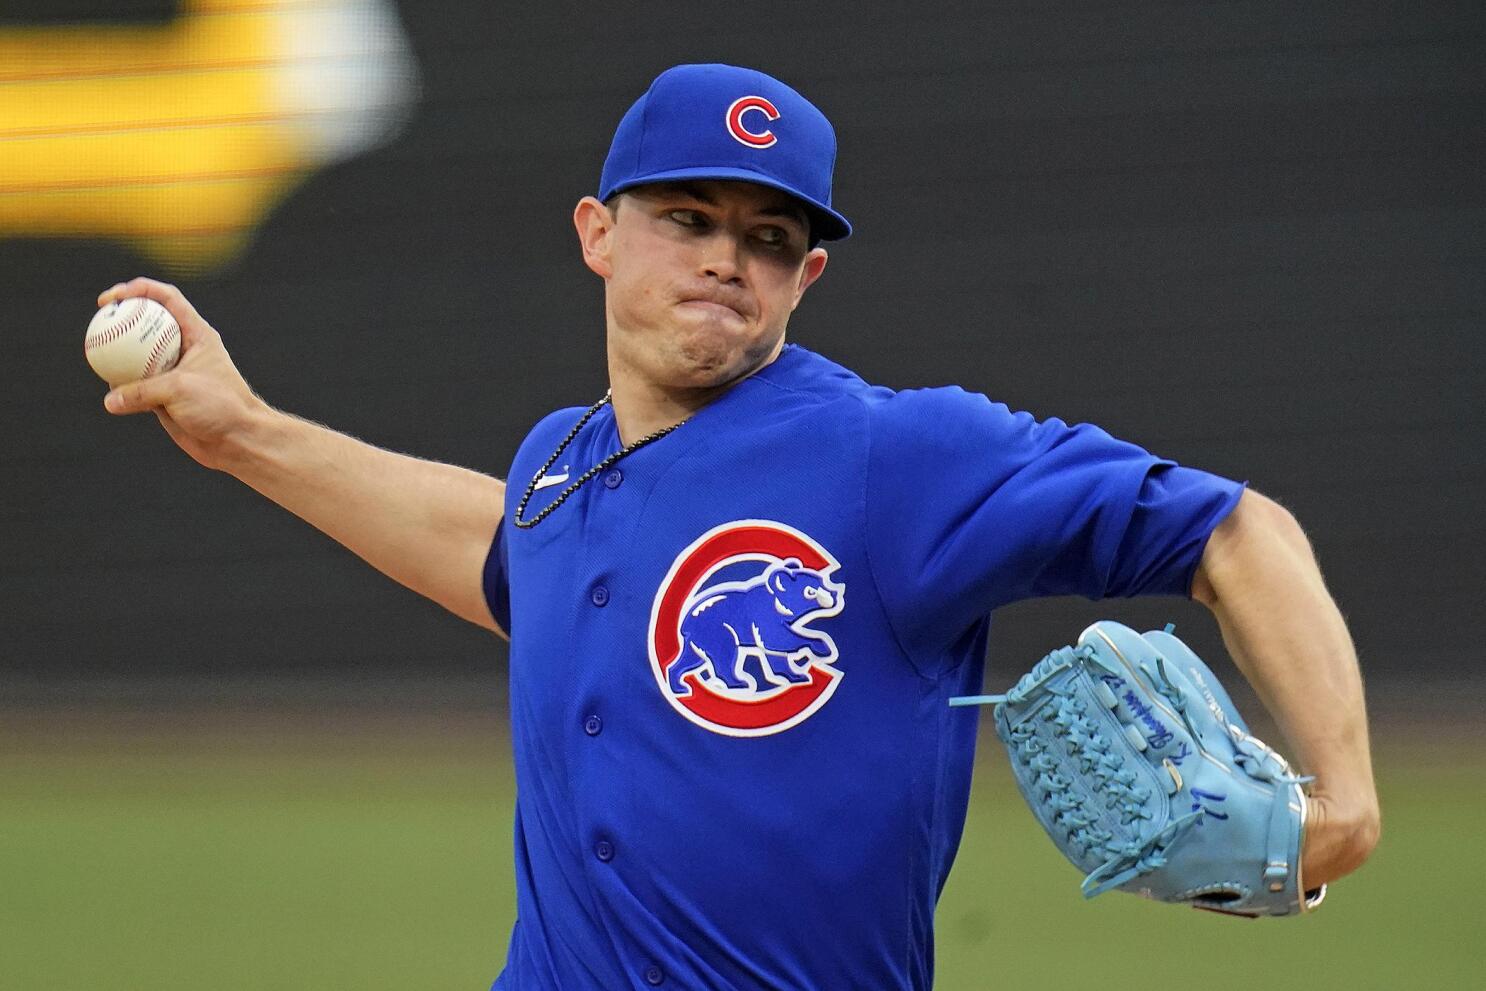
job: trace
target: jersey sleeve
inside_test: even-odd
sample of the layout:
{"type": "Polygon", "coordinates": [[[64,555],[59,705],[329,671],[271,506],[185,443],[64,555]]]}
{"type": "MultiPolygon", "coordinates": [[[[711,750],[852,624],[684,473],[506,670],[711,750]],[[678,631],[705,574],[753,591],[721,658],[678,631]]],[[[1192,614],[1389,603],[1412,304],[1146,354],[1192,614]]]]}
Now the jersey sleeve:
{"type": "Polygon", "coordinates": [[[903,647],[915,656],[942,650],[993,609],[1029,597],[1075,594],[1093,599],[1144,594],[1186,594],[1210,532],[1236,504],[1244,485],[1161,459],[1090,424],[1068,425],[1057,419],[1042,420],[956,388],[902,392],[869,406],[867,510],[869,552],[875,581],[903,647]]]}
{"type": "Polygon", "coordinates": [[[497,528],[484,565],[482,579],[485,600],[492,616],[503,631],[509,636],[511,632],[510,617],[510,601],[508,567],[508,552],[504,538],[507,522],[503,517],[497,528]]]}

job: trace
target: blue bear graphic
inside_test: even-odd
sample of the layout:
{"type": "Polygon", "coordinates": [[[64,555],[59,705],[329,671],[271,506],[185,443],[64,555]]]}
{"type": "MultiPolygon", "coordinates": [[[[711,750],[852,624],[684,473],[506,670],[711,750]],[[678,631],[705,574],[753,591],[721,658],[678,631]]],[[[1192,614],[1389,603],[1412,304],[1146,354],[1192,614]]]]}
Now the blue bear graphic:
{"type": "MultiPolygon", "coordinates": [[[[699,592],[686,603],[681,624],[682,650],[667,672],[670,690],[678,696],[688,696],[692,689],[681,680],[689,673],[705,667],[729,689],[744,690],[751,686],[739,672],[740,662],[750,655],[758,657],[775,677],[791,684],[808,682],[810,677],[795,668],[795,661],[834,661],[836,650],[829,636],[803,627],[811,620],[840,612],[845,589],[793,557],[768,568],[762,575],[749,581],[722,583],[699,592]]],[[[778,684],[766,675],[761,664],[757,675],[749,674],[755,691],[763,691],[778,684]]]]}

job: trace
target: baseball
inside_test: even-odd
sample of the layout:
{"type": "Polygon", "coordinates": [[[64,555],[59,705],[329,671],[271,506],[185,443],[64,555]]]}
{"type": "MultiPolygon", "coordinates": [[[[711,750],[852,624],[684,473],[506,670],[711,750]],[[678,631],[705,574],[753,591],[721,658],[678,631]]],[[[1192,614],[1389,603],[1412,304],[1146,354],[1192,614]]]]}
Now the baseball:
{"type": "Polygon", "coordinates": [[[132,297],[114,302],[99,309],[89,324],[85,339],[85,356],[92,369],[112,387],[160,374],[174,367],[179,358],[181,339],[180,329],[175,319],[163,305],[143,297],[132,297]]]}

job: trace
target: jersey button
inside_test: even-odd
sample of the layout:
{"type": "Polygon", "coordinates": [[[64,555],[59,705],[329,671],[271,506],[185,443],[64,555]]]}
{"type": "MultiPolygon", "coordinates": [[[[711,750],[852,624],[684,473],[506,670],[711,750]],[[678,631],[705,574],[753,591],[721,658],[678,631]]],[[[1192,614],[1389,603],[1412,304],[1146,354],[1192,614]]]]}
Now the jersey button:
{"type": "Polygon", "coordinates": [[[652,964],[644,972],[644,979],[646,983],[652,986],[659,986],[664,982],[665,978],[664,972],[659,966],[652,964]]]}
{"type": "Polygon", "coordinates": [[[606,487],[612,490],[617,488],[623,482],[623,472],[619,469],[615,468],[606,473],[603,480],[606,487]]]}
{"type": "Polygon", "coordinates": [[[592,588],[590,597],[593,604],[598,607],[603,607],[609,602],[610,596],[609,590],[604,585],[597,585],[592,588]]]}
{"type": "Polygon", "coordinates": [[[591,714],[585,720],[583,726],[585,733],[590,736],[596,736],[600,734],[603,727],[603,723],[601,717],[596,714],[591,714]]]}
{"type": "Polygon", "coordinates": [[[612,843],[607,840],[599,840],[595,846],[595,854],[599,860],[606,863],[613,860],[615,853],[615,849],[612,843]]]}

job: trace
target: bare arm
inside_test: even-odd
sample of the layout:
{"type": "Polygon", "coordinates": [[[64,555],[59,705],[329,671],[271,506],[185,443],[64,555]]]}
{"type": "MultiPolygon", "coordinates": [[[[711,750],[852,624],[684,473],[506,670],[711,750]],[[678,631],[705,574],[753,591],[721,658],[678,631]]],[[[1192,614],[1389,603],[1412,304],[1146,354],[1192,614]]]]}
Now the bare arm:
{"type": "Polygon", "coordinates": [[[1272,500],[1249,490],[1231,515],[1213,532],[1194,579],[1192,594],[1214,612],[1231,655],[1278,723],[1301,770],[1316,777],[1309,806],[1302,863],[1304,884],[1313,887],[1354,871],[1370,854],[1380,834],[1379,808],[1373,778],[1361,678],[1354,647],[1339,610],[1328,593],[1306,537],[1291,514],[1272,500]]]}
{"type": "Polygon", "coordinates": [[[487,551],[503,514],[504,482],[473,471],[390,452],[272,408],[252,393],[232,362],[220,338],[175,287],[140,278],[100,294],[99,305],[128,296],[146,295],[168,307],[182,328],[183,356],[177,367],[166,374],[115,389],[106,399],[106,409],[119,415],[153,410],[176,443],[201,464],[230,474],[329,535],[388,576],[469,621],[503,635],[482,596],[482,571],[487,551]]]}

